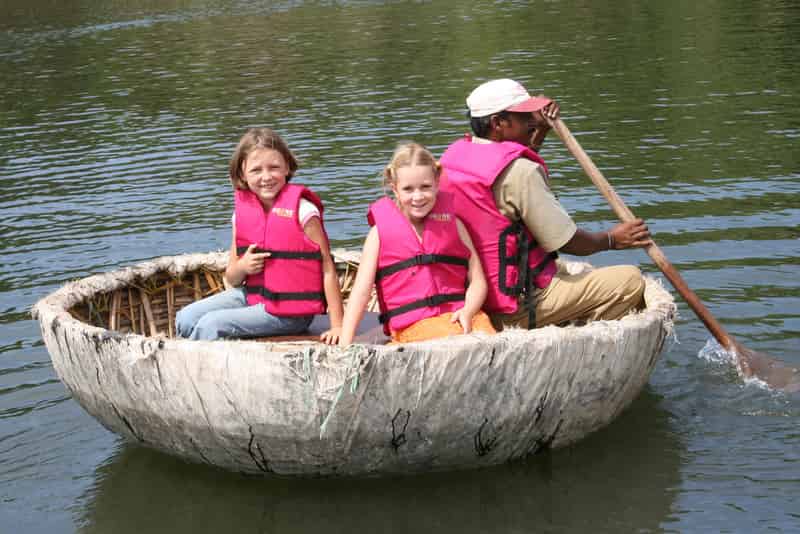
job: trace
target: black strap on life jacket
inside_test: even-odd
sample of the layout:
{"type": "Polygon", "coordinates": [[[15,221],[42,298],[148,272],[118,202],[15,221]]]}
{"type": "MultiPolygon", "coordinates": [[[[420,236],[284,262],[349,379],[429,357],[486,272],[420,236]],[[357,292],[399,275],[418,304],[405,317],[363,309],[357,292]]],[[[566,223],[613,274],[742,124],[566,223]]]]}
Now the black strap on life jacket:
{"type": "Polygon", "coordinates": [[[262,286],[257,286],[245,285],[244,289],[247,294],[254,294],[259,295],[266,299],[274,301],[299,301],[304,300],[323,301],[325,297],[323,292],[274,292],[262,286]]]}
{"type": "Polygon", "coordinates": [[[378,269],[375,276],[376,282],[385,277],[410,267],[433,264],[434,263],[444,263],[462,266],[468,268],[468,260],[460,257],[440,254],[421,254],[402,261],[396,262],[385,267],[378,269]]]}
{"type": "MultiPolygon", "coordinates": [[[[270,253],[270,259],[291,259],[314,260],[322,260],[322,255],[320,251],[306,252],[273,250],[256,247],[253,251],[256,253],[270,253]]],[[[241,256],[246,252],[249,247],[247,246],[240,246],[236,248],[237,255],[241,256]]]]}
{"type": "Polygon", "coordinates": [[[385,323],[390,319],[398,315],[417,309],[425,307],[433,307],[444,303],[462,301],[465,299],[465,293],[457,293],[455,294],[439,294],[424,298],[395,308],[379,315],[379,320],[381,324],[385,323]]]}
{"type": "MultiPolygon", "coordinates": [[[[325,301],[325,296],[323,292],[274,292],[260,285],[245,285],[244,289],[247,294],[255,294],[272,301],[301,301],[306,300],[321,301],[325,301]]],[[[270,252],[270,259],[281,259],[322,260],[322,256],[320,251],[308,252],[286,251],[264,249],[256,247],[253,252],[260,253],[270,252]]],[[[249,247],[247,246],[240,246],[236,248],[237,255],[243,255],[249,247]]]]}
{"type": "MultiPolygon", "coordinates": [[[[377,270],[375,280],[376,282],[385,277],[410,267],[440,263],[444,263],[468,268],[469,263],[466,258],[441,254],[420,254],[405,260],[399,261],[377,270]]],[[[379,315],[379,321],[384,324],[393,317],[419,308],[436,306],[444,303],[461,301],[465,300],[465,293],[458,293],[454,294],[438,294],[423,298],[387,311],[379,315]]]]}
{"type": "Polygon", "coordinates": [[[524,304],[528,312],[528,329],[534,329],[536,324],[535,313],[535,303],[532,298],[534,290],[534,280],[543,270],[551,260],[555,260],[558,256],[556,252],[550,252],[534,267],[530,268],[528,264],[528,253],[538,245],[534,238],[526,233],[524,224],[521,220],[517,220],[501,232],[499,239],[499,276],[498,285],[501,292],[506,295],[516,297],[524,295],[524,304]],[[507,269],[512,266],[516,266],[518,275],[516,284],[510,287],[507,282],[507,269]],[[507,251],[507,239],[510,236],[516,237],[517,246],[516,254],[508,256],[507,251]]]}
{"type": "Polygon", "coordinates": [[[499,238],[499,276],[498,285],[501,292],[506,295],[516,297],[520,295],[526,288],[526,276],[528,269],[528,254],[531,241],[527,238],[524,225],[519,219],[501,231],[499,238]],[[507,280],[507,271],[510,266],[516,267],[518,275],[516,285],[509,286],[507,280]],[[507,242],[510,235],[516,238],[517,248],[516,254],[509,256],[507,249],[507,242]]]}

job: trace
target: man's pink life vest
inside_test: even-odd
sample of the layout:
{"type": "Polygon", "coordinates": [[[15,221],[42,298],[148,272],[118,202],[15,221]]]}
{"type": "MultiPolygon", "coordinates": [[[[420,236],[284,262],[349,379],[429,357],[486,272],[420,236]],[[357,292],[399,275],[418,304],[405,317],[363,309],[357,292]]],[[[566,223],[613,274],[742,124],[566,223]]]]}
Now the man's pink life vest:
{"type": "Polygon", "coordinates": [[[535,240],[522,221],[512,222],[499,211],[496,205],[492,189],[495,179],[517,158],[524,157],[542,165],[547,173],[543,160],[533,151],[519,143],[511,142],[474,143],[467,137],[454,142],[439,159],[445,171],[440,180],[440,190],[451,191],[454,195],[457,215],[467,227],[481,261],[488,280],[489,288],[484,310],[494,313],[513,313],[518,309],[518,295],[531,291],[530,284],[542,289],[549,284],[556,271],[555,253],[548,253],[536,244],[535,240]]]}
{"type": "Polygon", "coordinates": [[[314,203],[322,216],[323,207],[319,198],[305,186],[285,184],[275,199],[270,212],[266,213],[258,196],[249,190],[235,190],[235,217],[237,254],[243,255],[250,244],[256,244],[256,252],[271,252],[270,256],[266,258],[263,271],[246,277],[244,286],[248,305],[263,303],[269,313],[278,316],[299,316],[324,313],[326,308],[323,287],[322,257],[319,246],[305,235],[298,216],[299,201],[302,197],[314,203]]]}
{"type": "Polygon", "coordinates": [[[464,303],[470,253],[459,237],[451,195],[440,192],[433,208],[426,218],[421,242],[409,221],[400,211],[392,199],[385,197],[370,205],[367,222],[377,228],[380,244],[378,263],[375,281],[381,312],[380,319],[387,334],[407,327],[420,320],[458,310],[464,303]]]}

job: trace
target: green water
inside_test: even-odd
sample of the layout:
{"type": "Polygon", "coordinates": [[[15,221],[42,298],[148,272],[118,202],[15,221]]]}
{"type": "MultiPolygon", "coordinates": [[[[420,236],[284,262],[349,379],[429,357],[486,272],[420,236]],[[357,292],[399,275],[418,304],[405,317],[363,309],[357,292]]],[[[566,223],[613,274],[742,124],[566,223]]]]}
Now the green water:
{"type": "MultiPolygon", "coordinates": [[[[800,398],[741,382],[732,365],[704,346],[710,336],[681,301],[676,340],[669,343],[645,392],[616,423],[574,447],[489,470],[384,480],[304,481],[251,479],[190,464],[134,446],[102,428],[72,400],[54,372],[28,307],[68,280],[162,255],[227,248],[232,197],[225,170],[234,145],[247,126],[266,125],[279,130],[302,160],[297,179],[323,196],[333,246],[358,247],[366,231],[365,206],[381,194],[378,174],[399,139],[415,139],[440,152],[466,130],[464,97],[487,78],[512,77],[560,102],[565,122],[635,213],[647,220],[657,242],[718,319],[745,344],[800,366],[800,169],[797,162],[800,131],[800,5],[790,1],[630,2],[291,2],[211,1],[59,2],[5,0],[0,8],[0,434],[0,532],[354,532],[465,532],[790,531],[800,526],[800,398]]],[[[553,137],[543,150],[559,198],[580,225],[595,232],[613,224],[613,215],[562,145],[553,137]]],[[[641,251],[593,255],[594,264],[635,263],[656,276],[658,271],[641,251]]]]}

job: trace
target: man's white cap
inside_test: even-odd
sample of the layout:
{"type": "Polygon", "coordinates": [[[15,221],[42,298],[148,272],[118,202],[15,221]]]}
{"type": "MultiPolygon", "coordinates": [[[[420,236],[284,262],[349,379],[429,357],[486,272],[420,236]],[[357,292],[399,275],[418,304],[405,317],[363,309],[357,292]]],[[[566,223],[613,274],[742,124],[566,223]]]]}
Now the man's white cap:
{"type": "Polygon", "coordinates": [[[532,112],[541,109],[552,101],[545,97],[532,97],[522,85],[512,79],[496,79],[484,83],[473,90],[466,100],[471,117],[482,117],[503,111],[522,112],[532,112]]]}

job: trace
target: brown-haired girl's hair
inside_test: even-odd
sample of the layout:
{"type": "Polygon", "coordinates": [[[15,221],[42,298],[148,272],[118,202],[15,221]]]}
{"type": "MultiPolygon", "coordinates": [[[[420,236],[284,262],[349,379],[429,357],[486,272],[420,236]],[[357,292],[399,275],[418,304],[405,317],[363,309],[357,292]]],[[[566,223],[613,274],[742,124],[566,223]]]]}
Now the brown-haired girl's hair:
{"type": "Polygon", "coordinates": [[[384,168],[383,175],[384,179],[383,184],[384,188],[390,188],[395,183],[397,169],[410,166],[430,166],[434,171],[435,178],[437,181],[441,173],[441,165],[427,148],[421,144],[411,141],[404,141],[399,143],[388,165],[384,168]]]}
{"type": "Polygon", "coordinates": [[[273,149],[278,151],[286,161],[289,171],[286,178],[287,183],[298,169],[298,162],[286,143],[276,132],[268,128],[251,128],[243,135],[236,148],[230,161],[229,170],[229,177],[235,189],[248,190],[247,184],[244,178],[242,168],[246,159],[255,149],[273,149]]]}

